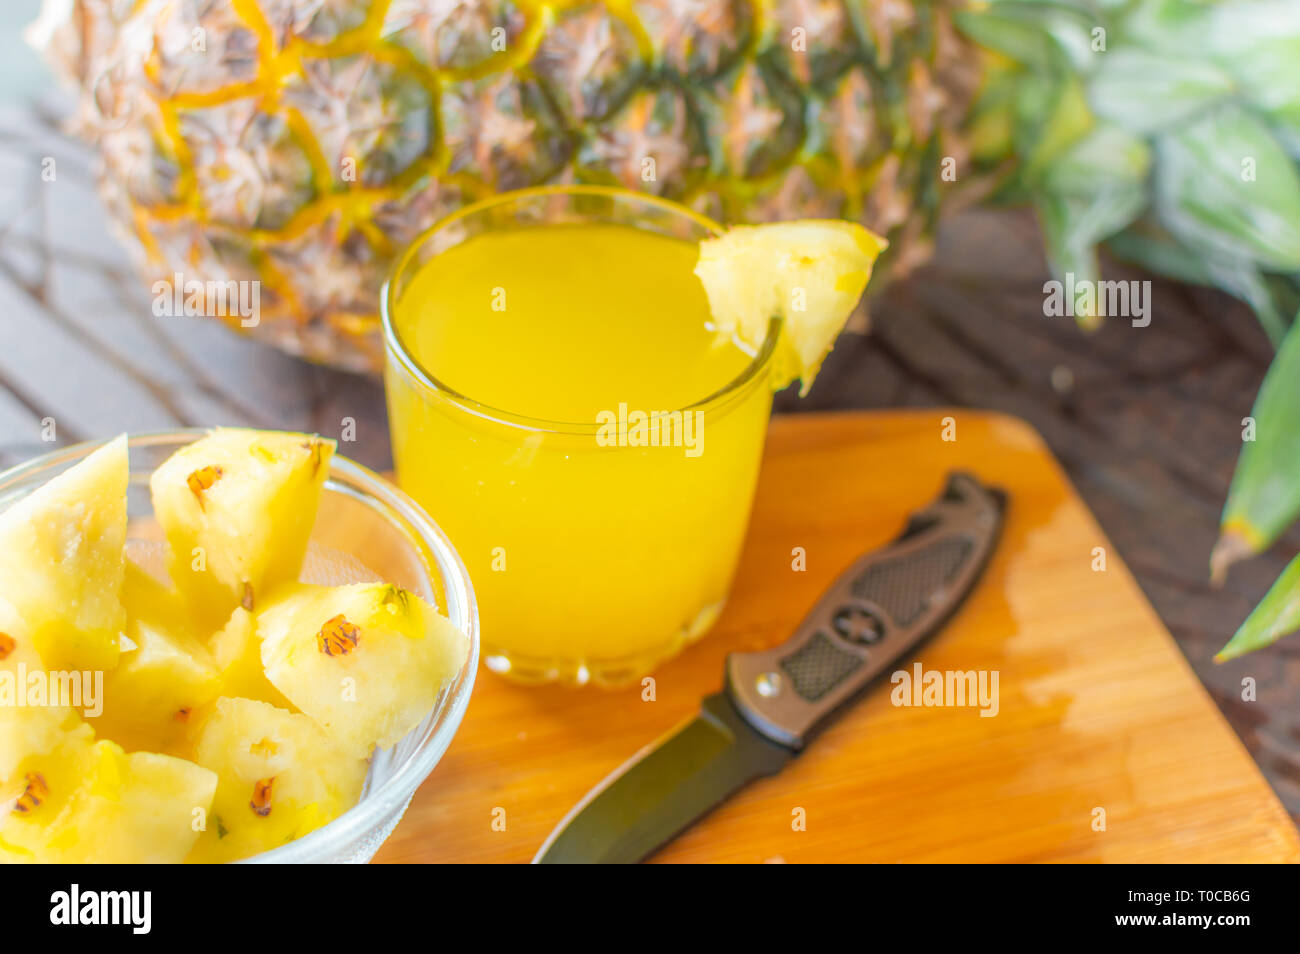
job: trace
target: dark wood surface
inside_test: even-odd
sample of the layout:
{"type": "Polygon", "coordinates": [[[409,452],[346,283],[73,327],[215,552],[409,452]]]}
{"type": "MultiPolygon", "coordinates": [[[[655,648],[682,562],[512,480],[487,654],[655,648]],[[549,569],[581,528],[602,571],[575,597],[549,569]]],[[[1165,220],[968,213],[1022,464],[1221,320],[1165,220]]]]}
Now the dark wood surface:
{"type": "MultiPolygon", "coordinates": [[[[1223,590],[1210,589],[1206,563],[1246,417],[1272,352],[1247,308],[1217,293],[1161,281],[1152,283],[1153,321],[1145,329],[1114,321],[1095,334],[1082,334],[1069,319],[1044,317],[1042,285],[1048,275],[1033,222],[1022,213],[980,210],[947,220],[931,263],[888,289],[874,305],[872,334],[843,336],[808,398],[780,394],[778,411],[953,405],[998,409],[1027,419],[1042,433],[1234,729],[1238,732],[1294,818],[1300,811],[1300,637],[1220,667],[1210,659],[1300,546],[1300,533],[1293,532],[1269,554],[1235,569],[1223,590]],[[1257,700],[1242,701],[1245,678],[1256,680],[1257,700]]],[[[377,381],[306,365],[200,319],[155,318],[95,195],[89,153],[53,131],[32,108],[0,107],[0,399],[0,467],[46,451],[41,422],[52,419],[59,445],[129,431],[219,423],[302,429],[338,436],[347,417],[356,420],[356,441],[343,451],[375,468],[390,462],[382,388],[377,381]],[[56,158],[56,180],[42,181],[39,164],[46,155],[56,158]]],[[[1108,278],[1147,277],[1112,263],[1108,278]]]]}

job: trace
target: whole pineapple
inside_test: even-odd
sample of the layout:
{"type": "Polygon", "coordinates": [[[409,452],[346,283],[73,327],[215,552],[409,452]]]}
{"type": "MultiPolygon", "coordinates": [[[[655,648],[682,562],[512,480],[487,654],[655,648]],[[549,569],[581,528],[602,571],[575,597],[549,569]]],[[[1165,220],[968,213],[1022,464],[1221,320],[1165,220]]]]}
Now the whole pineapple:
{"type": "Polygon", "coordinates": [[[1006,196],[1037,206],[1054,270],[1095,281],[1097,243],[1167,275],[1216,285],[1249,302],[1278,341],[1300,301],[1300,75],[1300,5],[1293,0],[106,0],[48,0],[34,37],[80,88],[79,129],[98,143],[104,161],[103,194],[136,243],[149,279],[261,280],[260,335],[311,359],[369,371],[380,365],[377,293],[395,252],[442,216],[491,191],[572,181],[614,184],[675,198],[729,223],[813,216],[853,217],[891,240],[883,274],[918,260],[940,199],[991,182],[1006,196]]]}
{"type": "Polygon", "coordinates": [[[891,238],[894,267],[916,261],[938,200],[940,159],[959,148],[946,134],[968,109],[977,74],[974,50],[957,38],[945,2],[805,0],[559,0],[46,0],[45,44],[81,89],[78,129],[101,147],[105,201],[137,242],[148,279],[261,280],[260,335],[311,359],[368,371],[379,367],[378,291],[395,253],[444,214],[494,191],[557,181],[607,183],[667,196],[730,222],[815,215],[857,218],[891,238]]]}

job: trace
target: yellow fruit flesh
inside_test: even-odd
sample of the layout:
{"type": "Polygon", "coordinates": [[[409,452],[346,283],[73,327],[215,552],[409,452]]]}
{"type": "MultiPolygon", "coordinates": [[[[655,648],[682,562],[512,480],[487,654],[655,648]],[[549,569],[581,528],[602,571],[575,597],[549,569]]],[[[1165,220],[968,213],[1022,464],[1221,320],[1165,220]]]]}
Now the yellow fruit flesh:
{"type": "Polygon", "coordinates": [[[44,672],[41,661],[16,612],[0,600],[0,789],[10,781],[24,757],[49,751],[61,741],[67,729],[76,724],[77,717],[73,710],[64,705],[51,705],[47,694],[42,698],[33,699],[29,691],[30,677],[44,672]]]}
{"type": "Polygon", "coordinates": [[[9,786],[8,796],[17,799],[13,807],[0,821],[0,850],[9,860],[47,862],[130,863],[177,863],[185,858],[198,838],[199,828],[210,809],[218,778],[211,772],[185,760],[152,753],[126,754],[119,746],[107,741],[92,742],[93,733],[83,725],[51,753],[28,757],[20,767],[21,777],[9,786]]]}
{"type": "Polygon", "coordinates": [[[55,670],[107,670],[116,664],[125,617],[120,598],[124,567],[123,546],[126,540],[128,463],[126,437],[119,437],[0,514],[0,597],[11,605],[25,625],[45,667],[55,670]]]}
{"type": "Polygon", "coordinates": [[[361,584],[332,588],[299,584],[279,591],[257,616],[266,677],[301,711],[314,720],[339,746],[365,756],[376,746],[388,748],[415,727],[432,709],[441,687],[463,667],[468,653],[468,639],[432,607],[413,594],[389,584],[361,584]]]}
{"type": "Polygon", "coordinates": [[[127,636],[136,647],[123,652],[118,667],[104,677],[104,713],[90,721],[98,737],[110,739],[129,751],[173,752],[186,734],[189,722],[203,705],[215,699],[221,688],[216,667],[209,653],[193,633],[186,608],[178,596],[128,560],[123,599],[128,612],[127,636]]]}
{"type": "MultiPolygon", "coordinates": [[[[116,576],[112,604],[121,618],[120,660],[104,674],[101,714],[82,721],[80,707],[12,704],[31,678],[50,689],[24,614],[0,597],[0,860],[26,862],[232,860],[282,845],[321,826],[354,805],[364,782],[367,753],[386,730],[400,734],[429,712],[442,679],[464,664],[468,642],[431,608],[389,585],[337,606],[366,622],[366,651],[346,673],[361,689],[361,726],[349,725],[335,742],[311,719],[295,711],[264,670],[256,615],[238,607],[215,633],[205,627],[212,606],[170,587],[122,556],[114,527],[125,524],[125,480],[111,480],[117,497],[98,494],[83,506],[71,506],[70,488],[85,492],[126,461],[101,451],[29,509],[22,526],[44,528],[52,539],[71,541],[67,553],[81,562],[57,568],[64,576],[28,581],[45,592],[71,585],[72,570],[80,566],[83,587],[104,586],[103,576],[116,576]],[[119,558],[84,545],[86,527],[100,527],[119,558]],[[210,809],[218,784],[214,771],[222,772],[220,809],[210,809]],[[105,565],[115,572],[96,575],[105,565]]],[[[273,549],[281,529],[288,534],[291,557],[216,553],[219,565],[273,567],[261,580],[298,570],[310,523],[301,507],[269,528],[256,509],[240,510],[241,527],[273,549]]],[[[257,448],[301,446],[300,436],[225,432],[227,460],[238,458],[241,439],[248,455],[265,457],[257,448]]],[[[338,670],[328,669],[287,675],[296,692],[309,699],[343,690],[338,670]]],[[[319,495],[323,475],[304,478],[302,462],[294,460],[287,484],[307,485],[309,495],[319,495]]],[[[310,630],[281,640],[286,647],[315,639],[321,628],[309,612],[296,623],[310,630]]],[[[61,635],[49,644],[60,654],[85,646],[61,635]]],[[[187,494],[197,482],[208,493],[217,483],[185,480],[187,494]]],[[[313,450],[324,470],[329,447],[313,450]]],[[[288,584],[287,591],[330,591],[288,584]]],[[[247,507],[272,506],[273,494],[247,507]]],[[[45,541],[37,539],[37,557],[49,552],[45,541]]],[[[222,506],[241,508],[233,494],[222,506]]],[[[327,598],[312,605],[333,609],[327,598]]]]}
{"type": "Polygon", "coordinates": [[[798,378],[805,393],[866,288],[875,261],[888,243],[855,223],[832,220],[805,220],[764,225],[736,227],[716,238],[702,242],[695,272],[704,285],[719,336],[735,336],[753,348],[765,340],[771,320],[778,317],[783,322],[773,382],[779,388],[798,378]]]}
{"type": "Polygon", "coordinates": [[[208,649],[217,668],[223,695],[258,700],[286,710],[295,711],[296,707],[267,679],[261,660],[261,644],[254,615],[241,607],[235,610],[227,624],[208,640],[208,649]]]}
{"type": "Polygon", "coordinates": [[[193,759],[217,773],[219,780],[208,824],[188,860],[205,863],[231,861],[280,847],[326,824],[356,803],[368,768],[365,759],[342,753],[309,718],[255,700],[220,698],[199,732],[193,759]]]}
{"type": "Polygon", "coordinates": [[[177,452],[154,473],[150,482],[155,513],[167,537],[169,574],[187,598],[196,615],[210,632],[225,624],[235,606],[254,607],[258,598],[277,585],[298,579],[334,447],[333,442],[305,434],[273,433],[236,429],[220,429],[177,452]]]}

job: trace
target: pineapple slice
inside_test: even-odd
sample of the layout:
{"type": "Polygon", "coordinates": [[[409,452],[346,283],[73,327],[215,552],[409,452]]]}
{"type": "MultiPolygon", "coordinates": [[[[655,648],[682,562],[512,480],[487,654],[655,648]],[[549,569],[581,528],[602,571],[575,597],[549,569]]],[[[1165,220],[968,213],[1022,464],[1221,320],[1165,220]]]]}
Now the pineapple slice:
{"type": "Polygon", "coordinates": [[[126,539],[128,466],[127,440],[122,435],[0,514],[0,594],[22,618],[45,667],[54,670],[107,670],[116,665],[125,615],[120,600],[124,569],[123,547],[126,539]]]}
{"type": "Polygon", "coordinates": [[[57,851],[70,851],[74,846],[65,844],[57,847],[51,843],[67,828],[77,793],[86,778],[93,759],[94,732],[84,723],[62,736],[57,744],[43,752],[33,753],[21,760],[0,791],[0,859],[8,861],[53,861],[57,851]]]}
{"type": "Polygon", "coordinates": [[[0,600],[0,789],[13,778],[21,762],[29,756],[50,751],[61,742],[67,732],[78,720],[72,709],[64,705],[39,704],[33,705],[28,691],[30,675],[43,672],[41,660],[15,612],[4,602],[0,600]]]}
{"type": "Polygon", "coordinates": [[[177,863],[190,852],[208,815],[218,783],[215,773],[185,760],[152,753],[127,754],[111,741],[93,741],[93,732],[83,724],[51,752],[24,760],[20,774],[4,794],[10,807],[0,820],[0,855],[9,860],[68,863],[177,863]]]}
{"type": "Polygon", "coordinates": [[[233,613],[225,627],[209,639],[208,647],[218,671],[223,695],[263,701],[279,708],[292,711],[296,708],[266,677],[261,658],[261,643],[254,615],[240,606],[233,613]]]}
{"type": "Polygon", "coordinates": [[[195,614],[210,631],[223,625],[237,605],[252,609],[256,599],[278,584],[295,581],[300,572],[335,443],[311,435],[235,429],[219,429],[175,453],[152,475],[151,488],[155,513],[168,541],[168,572],[194,608],[195,614]]]}
{"type": "Polygon", "coordinates": [[[864,292],[875,262],[888,243],[856,223],[834,220],[802,220],[735,228],[716,238],[702,241],[695,273],[703,283],[720,339],[734,336],[753,349],[760,348],[773,318],[784,320],[774,359],[774,387],[782,388],[796,378],[801,379],[801,392],[806,394],[824,359],[864,292]]]}
{"type": "Polygon", "coordinates": [[[443,684],[454,677],[466,662],[469,639],[420,597],[392,584],[372,583],[332,587],[297,584],[279,591],[257,615],[266,677],[301,711],[316,721],[331,737],[354,753],[369,753],[375,746],[390,747],[417,725],[431,710],[443,684]]]}
{"type": "Polygon", "coordinates": [[[130,751],[175,752],[186,736],[188,723],[199,708],[215,699],[221,689],[217,667],[206,649],[192,632],[186,607],[179,594],[163,585],[128,559],[123,590],[123,602],[128,612],[127,637],[136,647],[122,652],[119,666],[105,677],[103,713],[91,721],[98,736],[110,739],[130,751]]]}
{"type": "Polygon", "coordinates": [[[218,773],[219,781],[209,822],[188,860],[196,862],[225,862],[270,850],[308,834],[354,806],[359,798],[367,770],[367,760],[342,752],[308,717],[253,700],[221,697],[201,728],[194,752],[196,761],[218,773]]]}

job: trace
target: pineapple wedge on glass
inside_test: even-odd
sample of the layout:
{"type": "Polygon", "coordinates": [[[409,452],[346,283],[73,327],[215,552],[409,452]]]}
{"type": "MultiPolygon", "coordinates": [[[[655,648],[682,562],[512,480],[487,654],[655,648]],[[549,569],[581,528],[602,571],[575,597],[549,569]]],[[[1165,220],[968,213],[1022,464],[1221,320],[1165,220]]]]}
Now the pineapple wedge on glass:
{"type": "Polygon", "coordinates": [[[193,754],[195,761],[217,773],[219,780],[208,823],[187,861],[209,863],[231,861],[279,847],[318,829],[357,803],[368,767],[366,759],[347,753],[333,743],[311,719],[255,700],[221,697],[199,728],[193,754]]]}
{"type": "Polygon", "coordinates": [[[0,595],[21,618],[45,667],[52,670],[107,670],[116,665],[125,616],[120,597],[123,581],[127,515],[128,454],[126,437],[121,435],[0,514],[0,595]]]}
{"type": "Polygon", "coordinates": [[[434,608],[417,595],[393,584],[372,583],[333,587],[300,584],[281,589],[257,614],[266,677],[299,709],[317,723],[334,741],[357,754],[367,754],[376,746],[388,748],[417,726],[433,707],[441,689],[464,665],[468,652],[468,638],[434,608]]]}
{"type": "Polygon", "coordinates": [[[824,359],[859,302],[876,261],[889,243],[856,223],[834,220],[800,220],[776,224],[736,227],[715,238],[702,241],[695,273],[704,286],[717,332],[723,338],[736,337],[751,349],[762,347],[772,319],[782,319],[782,329],[773,363],[773,387],[781,388],[798,378],[804,393],[810,387],[824,359]]]}
{"type": "Polygon", "coordinates": [[[211,632],[223,626],[237,605],[251,610],[274,585],[295,581],[300,573],[335,443],[312,435],[239,429],[216,429],[209,435],[178,451],[153,473],[150,483],[155,514],[165,533],[168,547],[168,572],[190,604],[197,621],[211,632]]]}
{"type": "Polygon", "coordinates": [[[48,863],[172,863],[181,862],[192,849],[207,818],[218,783],[215,773],[185,760],[155,753],[127,753],[110,741],[93,741],[93,731],[85,724],[69,734],[53,751],[27,758],[0,798],[12,806],[0,819],[0,859],[48,863]]]}
{"type": "Polygon", "coordinates": [[[128,559],[122,598],[127,612],[127,637],[134,647],[123,651],[117,668],[105,676],[103,713],[90,721],[98,737],[110,739],[129,751],[176,752],[187,734],[187,725],[201,707],[214,700],[222,689],[216,664],[195,634],[183,599],[128,559]]]}

